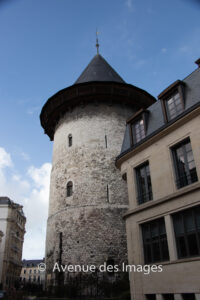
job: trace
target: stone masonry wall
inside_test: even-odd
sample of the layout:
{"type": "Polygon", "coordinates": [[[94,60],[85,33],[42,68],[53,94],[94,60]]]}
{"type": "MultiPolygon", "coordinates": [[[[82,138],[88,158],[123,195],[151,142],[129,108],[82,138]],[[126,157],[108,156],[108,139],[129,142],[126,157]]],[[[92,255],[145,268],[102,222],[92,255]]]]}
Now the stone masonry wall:
{"type": "Polygon", "coordinates": [[[114,259],[116,264],[125,261],[127,256],[126,241],[125,224],[122,218],[127,209],[128,203],[128,198],[126,182],[122,179],[119,171],[115,166],[115,158],[120,152],[125,128],[126,120],[133,112],[133,108],[121,106],[117,104],[110,106],[103,104],[95,105],[89,104],[83,107],[77,107],[70,112],[66,113],[57,126],[54,137],[53,160],[51,178],[49,210],[49,214],[47,230],[46,249],[47,273],[51,272],[54,264],[58,260],[59,254],[59,233],[62,232],[63,238],[63,243],[62,264],[101,264],[110,258],[114,259]],[[73,194],[69,197],[66,196],[66,186],[68,181],[73,181],[73,194]],[[72,134],[72,146],[68,148],[68,135],[72,134]]]}

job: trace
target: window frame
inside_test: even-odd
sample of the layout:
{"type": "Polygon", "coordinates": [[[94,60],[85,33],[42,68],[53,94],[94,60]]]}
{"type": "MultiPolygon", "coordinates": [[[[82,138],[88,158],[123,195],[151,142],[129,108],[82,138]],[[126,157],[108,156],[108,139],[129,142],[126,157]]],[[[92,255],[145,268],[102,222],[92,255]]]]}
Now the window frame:
{"type": "Polygon", "coordinates": [[[134,169],[136,182],[137,190],[137,204],[140,205],[153,200],[153,195],[151,179],[150,165],[148,160],[137,166],[134,169]],[[139,171],[143,168],[145,168],[145,176],[144,180],[145,188],[145,194],[143,193],[142,192],[141,184],[139,176],[139,171]],[[147,165],[149,169],[150,184],[151,186],[151,191],[149,190],[148,175],[146,169],[147,165]]]}
{"type": "Polygon", "coordinates": [[[168,121],[170,121],[174,119],[178,116],[184,111],[184,107],[181,95],[178,89],[177,89],[172,92],[174,93],[172,93],[164,100],[165,102],[166,116],[168,121]],[[175,108],[176,114],[173,118],[171,115],[170,110],[168,103],[171,98],[172,100],[175,108]],[[175,104],[175,97],[178,93],[180,101],[180,104],[182,108],[183,109],[179,112],[177,112],[177,106],[175,104]]]}
{"type": "Polygon", "coordinates": [[[147,131],[148,116],[149,112],[148,110],[140,109],[139,111],[135,113],[132,117],[127,120],[127,124],[129,127],[129,134],[130,138],[131,146],[135,145],[139,143],[143,140],[145,139],[147,131]],[[136,137],[135,130],[133,130],[133,128],[134,124],[138,122],[140,120],[142,120],[144,125],[144,134],[145,134],[144,138],[143,138],[138,141],[136,141],[136,137]]]}
{"type": "Polygon", "coordinates": [[[72,138],[72,134],[69,134],[68,137],[68,147],[72,147],[73,139],[72,138]]]}
{"type": "Polygon", "coordinates": [[[141,116],[139,117],[130,124],[132,136],[133,144],[136,144],[143,140],[146,136],[145,123],[144,118],[145,117],[141,116]],[[140,137],[138,142],[137,140],[136,123],[137,125],[139,122],[139,131],[140,137]],[[142,120],[143,124],[141,127],[140,122],[141,122],[142,120]],[[142,137],[142,132],[144,132],[144,137],[142,137]],[[143,129],[142,127],[143,126],[143,129]],[[142,131],[141,129],[142,128],[142,131]]]}
{"type": "Polygon", "coordinates": [[[172,214],[173,228],[175,236],[176,246],[178,259],[182,259],[187,258],[196,257],[200,256],[200,226],[198,229],[197,217],[198,219],[197,207],[200,211],[200,205],[185,209],[172,214]],[[193,255],[190,254],[189,239],[189,235],[190,237],[191,233],[195,234],[198,253],[193,255]],[[187,213],[191,212],[192,215],[195,228],[193,231],[187,229],[186,223],[187,213]],[[175,221],[175,218],[180,216],[181,218],[182,228],[180,229],[184,232],[181,234],[177,235],[176,229],[175,227],[175,223],[177,219],[175,221]],[[182,237],[184,241],[185,247],[186,255],[181,254],[180,242],[179,241],[180,237],[182,237]]]}
{"type": "Polygon", "coordinates": [[[185,108],[185,84],[183,81],[177,80],[167,88],[160,94],[159,93],[158,98],[161,102],[162,109],[164,118],[164,122],[167,123],[177,118],[180,114],[184,112],[185,108]],[[167,100],[171,99],[169,98],[176,94],[177,92],[179,95],[182,106],[182,112],[178,114],[173,118],[169,118],[167,103],[167,100]]]}
{"type": "Polygon", "coordinates": [[[72,181],[70,179],[67,183],[66,188],[66,197],[68,198],[72,196],[73,194],[73,186],[74,186],[72,181]]]}
{"type": "Polygon", "coordinates": [[[194,183],[198,181],[198,176],[196,168],[196,165],[193,153],[192,146],[191,142],[190,137],[188,137],[186,138],[174,145],[170,148],[173,162],[173,166],[175,177],[176,188],[179,189],[180,189],[194,183]],[[195,172],[196,180],[194,181],[192,181],[190,172],[189,167],[188,159],[187,154],[185,147],[186,143],[187,144],[190,143],[193,159],[193,161],[195,165],[195,172]],[[179,165],[177,153],[177,149],[180,149],[178,148],[182,148],[184,159],[185,166],[186,170],[186,176],[181,175],[180,172],[178,165],[179,165]],[[188,183],[183,183],[183,179],[187,181],[184,181],[188,183]],[[182,179],[182,183],[181,181],[182,179]]]}
{"type": "Polygon", "coordinates": [[[166,218],[162,217],[140,224],[140,226],[142,235],[142,239],[144,263],[147,264],[157,263],[167,261],[171,260],[170,259],[168,242],[166,228],[165,219],[166,218]],[[158,225],[157,229],[159,234],[158,235],[158,239],[154,239],[153,240],[151,227],[153,227],[154,223],[158,225]],[[159,251],[160,259],[154,259],[155,255],[155,250],[153,247],[157,242],[159,245],[159,251]],[[151,241],[145,242],[144,235],[145,235],[144,230],[145,226],[147,227],[148,225],[149,239],[151,241]],[[151,260],[148,260],[146,254],[147,256],[147,246],[150,246],[150,252],[151,260]],[[168,244],[167,245],[167,253],[164,254],[164,251],[166,251],[166,249],[163,245],[163,241],[168,244]],[[164,232],[163,234],[161,230],[164,223],[164,232]],[[167,254],[167,256],[165,259],[165,254],[167,254]],[[163,239],[163,235],[165,235],[164,237],[163,239]]]}

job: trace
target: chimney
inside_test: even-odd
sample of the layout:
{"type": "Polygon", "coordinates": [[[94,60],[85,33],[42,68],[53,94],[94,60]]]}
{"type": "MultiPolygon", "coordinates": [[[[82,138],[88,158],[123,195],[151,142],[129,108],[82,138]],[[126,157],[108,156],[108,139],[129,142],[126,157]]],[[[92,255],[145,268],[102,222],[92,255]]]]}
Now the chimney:
{"type": "Polygon", "coordinates": [[[195,62],[198,66],[200,69],[200,58],[195,61],[195,62]]]}

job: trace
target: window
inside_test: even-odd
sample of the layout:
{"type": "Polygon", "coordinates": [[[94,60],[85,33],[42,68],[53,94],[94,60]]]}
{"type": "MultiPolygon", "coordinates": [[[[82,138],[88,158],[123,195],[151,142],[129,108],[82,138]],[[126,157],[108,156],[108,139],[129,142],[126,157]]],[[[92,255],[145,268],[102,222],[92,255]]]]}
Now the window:
{"type": "Polygon", "coordinates": [[[165,225],[164,218],[160,218],[153,221],[143,224],[142,225],[143,247],[144,245],[144,258],[146,264],[150,263],[169,260],[169,256],[167,239],[165,225]]]}
{"type": "Polygon", "coordinates": [[[194,162],[193,154],[190,141],[191,140],[187,139],[176,146],[172,148],[172,150],[174,162],[176,177],[176,184],[178,189],[188,185],[197,181],[198,179],[196,171],[195,160],[194,162]]]}
{"type": "Polygon", "coordinates": [[[183,300],[195,300],[196,299],[194,294],[190,293],[192,294],[182,294],[182,296],[183,300]]]}
{"type": "Polygon", "coordinates": [[[69,181],[67,184],[67,197],[68,197],[72,196],[73,190],[73,185],[72,181],[69,181]]]}
{"type": "Polygon", "coordinates": [[[196,256],[200,255],[200,206],[199,206],[179,212],[173,215],[173,221],[177,247],[178,257],[181,258],[196,256]]]}
{"type": "Polygon", "coordinates": [[[162,297],[163,295],[163,300],[174,300],[174,295],[172,294],[163,294],[162,297]]]}
{"type": "Polygon", "coordinates": [[[31,268],[29,271],[30,275],[32,272],[31,268]]]}
{"type": "Polygon", "coordinates": [[[147,294],[146,297],[147,300],[156,300],[156,295],[154,294],[147,294]]]}
{"type": "Polygon", "coordinates": [[[153,199],[152,190],[150,173],[149,164],[147,161],[146,163],[136,169],[137,190],[138,194],[138,203],[141,204],[145,202],[149,201],[153,199]]]}
{"type": "Polygon", "coordinates": [[[168,121],[169,121],[177,116],[181,113],[183,112],[183,104],[181,98],[181,97],[178,91],[173,94],[166,100],[165,101],[166,105],[166,109],[168,121]]]}
{"type": "Polygon", "coordinates": [[[72,145],[72,135],[70,133],[68,136],[68,146],[71,147],[72,145]]]}
{"type": "Polygon", "coordinates": [[[26,270],[24,268],[24,274],[26,274],[26,270]]]}
{"type": "Polygon", "coordinates": [[[159,93],[158,97],[161,101],[165,122],[172,120],[182,113],[184,110],[184,103],[185,87],[185,83],[182,81],[178,80],[173,83],[160,94],[159,93]]]}
{"type": "Polygon", "coordinates": [[[135,144],[139,142],[144,138],[145,138],[145,133],[144,120],[145,119],[141,118],[140,119],[131,124],[132,128],[132,131],[134,143],[135,144]]]}

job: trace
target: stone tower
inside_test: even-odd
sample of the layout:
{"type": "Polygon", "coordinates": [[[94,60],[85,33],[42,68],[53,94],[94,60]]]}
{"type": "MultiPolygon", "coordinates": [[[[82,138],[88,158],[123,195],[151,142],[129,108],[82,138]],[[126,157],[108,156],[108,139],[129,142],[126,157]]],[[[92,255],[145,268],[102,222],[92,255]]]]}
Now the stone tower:
{"type": "Polygon", "coordinates": [[[126,83],[105,60],[101,55],[97,54],[92,60],[74,84],[58,92],[48,99],[41,112],[41,124],[45,132],[54,142],[50,190],[49,213],[47,225],[46,248],[47,278],[47,284],[51,283],[55,284],[55,274],[52,274],[53,265],[57,262],[64,264],[100,265],[109,260],[113,260],[116,265],[126,260],[127,255],[125,226],[122,216],[127,211],[128,201],[126,182],[122,179],[119,171],[115,166],[115,157],[119,155],[127,118],[140,109],[145,109],[156,100],[145,91],[126,83]]]}

